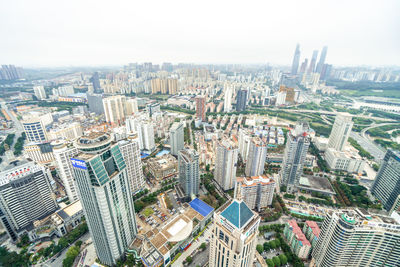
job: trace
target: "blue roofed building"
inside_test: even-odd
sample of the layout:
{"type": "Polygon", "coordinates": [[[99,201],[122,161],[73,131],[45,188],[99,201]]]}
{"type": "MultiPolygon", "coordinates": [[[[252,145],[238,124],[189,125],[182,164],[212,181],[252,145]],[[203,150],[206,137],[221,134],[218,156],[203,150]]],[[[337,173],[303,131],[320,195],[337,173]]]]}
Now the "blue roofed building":
{"type": "Polygon", "coordinates": [[[211,267],[219,266],[242,267],[253,266],[255,249],[257,244],[258,229],[260,221],[259,215],[255,212],[251,210],[241,198],[237,199],[233,199],[224,204],[220,209],[214,212],[214,220],[213,224],[210,244],[209,265],[211,267]]]}

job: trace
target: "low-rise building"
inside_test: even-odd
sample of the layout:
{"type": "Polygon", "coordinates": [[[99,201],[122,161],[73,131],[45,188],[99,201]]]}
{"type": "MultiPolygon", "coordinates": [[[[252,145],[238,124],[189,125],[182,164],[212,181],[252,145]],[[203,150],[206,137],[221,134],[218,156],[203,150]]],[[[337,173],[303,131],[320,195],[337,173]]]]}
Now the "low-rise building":
{"type": "Polygon", "coordinates": [[[295,254],[301,259],[307,259],[311,251],[311,243],[307,240],[306,236],[305,236],[295,220],[289,220],[285,225],[284,231],[284,235],[286,239],[294,254],[295,254]]]}
{"type": "Polygon", "coordinates": [[[352,173],[362,173],[364,170],[366,162],[362,158],[356,151],[349,150],[343,151],[338,151],[333,148],[328,148],[325,153],[325,158],[328,165],[331,170],[337,170],[346,171],[352,173]]]}
{"type": "Polygon", "coordinates": [[[175,157],[174,157],[170,154],[165,154],[165,155],[147,160],[147,168],[150,173],[158,180],[162,180],[163,179],[172,177],[178,174],[178,162],[175,157]]]}

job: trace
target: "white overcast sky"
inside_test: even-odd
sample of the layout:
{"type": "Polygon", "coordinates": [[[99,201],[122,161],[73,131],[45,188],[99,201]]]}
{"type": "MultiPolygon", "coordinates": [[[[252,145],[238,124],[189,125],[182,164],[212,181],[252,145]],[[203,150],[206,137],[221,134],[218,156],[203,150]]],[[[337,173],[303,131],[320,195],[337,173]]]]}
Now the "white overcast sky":
{"type": "Polygon", "coordinates": [[[150,61],[157,63],[167,62],[216,63],[266,63],[290,65],[297,41],[301,46],[301,61],[305,57],[310,58],[313,49],[321,50],[323,45],[328,45],[327,62],[337,65],[400,65],[400,0],[267,0],[259,1],[245,0],[241,1],[209,0],[166,0],[162,1],[144,0],[119,1],[87,0],[0,0],[0,64],[12,64],[24,66],[111,65],[150,61]]]}

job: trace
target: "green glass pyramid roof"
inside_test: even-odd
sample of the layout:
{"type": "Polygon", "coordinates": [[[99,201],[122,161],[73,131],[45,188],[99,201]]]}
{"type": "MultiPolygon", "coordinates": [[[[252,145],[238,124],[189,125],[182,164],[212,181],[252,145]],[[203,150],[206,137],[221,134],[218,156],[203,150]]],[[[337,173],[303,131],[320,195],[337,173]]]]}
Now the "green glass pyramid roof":
{"type": "Polygon", "coordinates": [[[221,216],[228,220],[230,222],[238,228],[240,229],[252,218],[254,214],[253,213],[243,201],[241,201],[233,200],[231,204],[221,213],[221,216]]]}

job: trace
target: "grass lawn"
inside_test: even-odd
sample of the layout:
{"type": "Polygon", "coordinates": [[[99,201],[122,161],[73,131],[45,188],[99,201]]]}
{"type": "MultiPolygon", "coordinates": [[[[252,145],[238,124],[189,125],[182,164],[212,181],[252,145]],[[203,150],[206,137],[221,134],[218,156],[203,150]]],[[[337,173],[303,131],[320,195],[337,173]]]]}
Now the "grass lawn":
{"type": "Polygon", "coordinates": [[[143,212],[144,216],[147,217],[154,213],[153,209],[149,208],[146,208],[143,212]]]}

